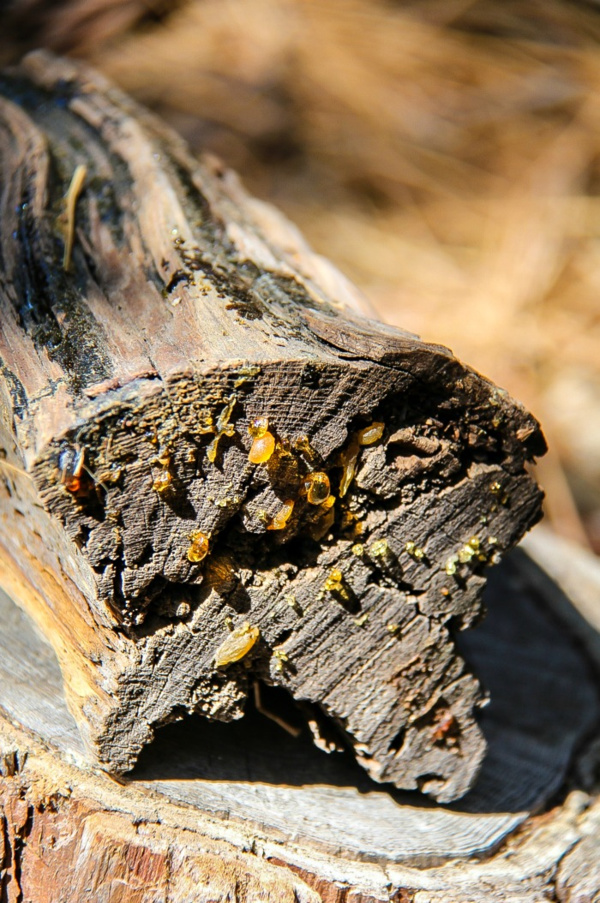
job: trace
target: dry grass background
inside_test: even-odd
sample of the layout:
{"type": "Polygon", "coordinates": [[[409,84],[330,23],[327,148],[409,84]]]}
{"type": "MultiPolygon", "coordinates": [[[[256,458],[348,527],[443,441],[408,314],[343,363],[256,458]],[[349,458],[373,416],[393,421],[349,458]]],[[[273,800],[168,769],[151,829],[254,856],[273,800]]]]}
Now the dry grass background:
{"type": "Polygon", "coordinates": [[[240,172],[251,191],[276,203],[298,223],[316,248],[336,262],[363,289],[384,318],[445,345],[523,400],[543,422],[552,451],[540,466],[540,479],[548,491],[547,512],[556,530],[600,550],[600,4],[554,0],[252,0],[13,0],[2,17],[1,57],[7,62],[31,46],[43,45],[88,59],[130,92],[167,118],[199,150],[211,150],[240,172]]]}

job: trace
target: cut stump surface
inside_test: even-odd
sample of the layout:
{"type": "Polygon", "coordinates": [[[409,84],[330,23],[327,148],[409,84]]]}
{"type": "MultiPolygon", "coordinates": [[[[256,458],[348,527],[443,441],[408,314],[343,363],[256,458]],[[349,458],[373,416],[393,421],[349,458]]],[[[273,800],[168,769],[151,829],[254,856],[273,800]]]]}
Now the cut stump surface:
{"type": "MultiPolygon", "coordinates": [[[[458,806],[441,806],[371,782],[348,753],[327,755],[314,747],[307,735],[294,740],[255,710],[233,726],[194,717],[164,728],[142,755],[133,777],[119,784],[91,766],[62,694],[62,678],[52,650],[8,597],[0,594],[0,821],[2,825],[0,888],[8,900],[84,902],[93,894],[109,894],[110,900],[182,902],[235,898],[246,903],[273,901],[385,903],[486,903],[593,900],[598,891],[600,806],[592,791],[599,764],[597,674],[557,612],[578,618],[595,597],[589,593],[580,609],[523,553],[513,554],[492,573],[486,595],[489,619],[464,636],[464,655],[482,675],[494,698],[480,719],[490,749],[477,784],[458,806]]],[[[568,565],[570,550],[552,538],[548,547],[541,533],[534,550],[551,549],[555,566],[568,565]]],[[[583,577],[583,569],[572,566],[571,577],[583,577]]],[[[596,573],[594,595],[597,600],[600,574],[596,573]]]]}

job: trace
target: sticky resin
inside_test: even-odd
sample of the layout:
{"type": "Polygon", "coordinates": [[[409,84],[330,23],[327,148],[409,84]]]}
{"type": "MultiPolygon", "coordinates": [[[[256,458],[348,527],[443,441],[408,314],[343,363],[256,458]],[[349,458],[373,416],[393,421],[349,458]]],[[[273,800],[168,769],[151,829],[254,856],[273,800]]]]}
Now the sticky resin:
{"type": "Polygon", "coordinates": [[[308,474],[304,482],[308,502],[313,505],[319,505],[325,502],[330,494],[330,480],[326,473],[318,471],[308,474]]]}
{"type": "Polygon", "coordinates": [[[241,627],[234,629],[231,633],[218,648],[215,654],[215,663],[217,667],[222,667],[240,660],[252,649],[259,637],[260,631],[258,627],[252,626],[246,621],[241,627]]]}
{"type": "Polygon", "coordinates": [[[275,449],[275,439],[268,429],[268,419],[262,417],[254,420],[249,424],[248,431],[253,440],[248,456],[250,462],[256,464],[262,464],[268,462],[272,455],[275,449]]]}
{"type": "Polygon", "coordinates": [[[166,469],[162,471],[153,479],[152,488],[159,493],[163,493],[170,489],[172,484],[172,474],[166,469]]]}
{"type": "Polygon", "coordinates": [[[356,467],[359,451],[359,444],[357,439],[353,439],[348,448],[340,453],[340,462],[343,468],[342,476],[339,489],[339,495],[341,499],[345,496],[354,477],[356,471],[356,467]]]}
{"type": "Polygon", "coordinates": [[[271,530],[281,530],[285,529],[292,514],[295,504],[293,500],[286,500],[266,529],[271,530]]]}
{"type": "Polygon", "coordinates": [[[209,537],[203,532],[198,530],[190,533],[190,545],[187,551],[187,557],[190,562],[195,563],[199,563],[207,556],[209,549],[209,537]]]}
{"type": "Polygon", "coordinates": [[[374,422],[358,432],[357,438],[360,446],[368,446],[374,444],[382,438],[385,427],[383,422],[374,422]]]}
{"type": "Polygon", "coordinates": [[[76,452],[71,450],[62,453],[60,461],[61,467],[61,481],[66,491],[75,496],[78,496],[83,493],[85,477],[85,449],[83,448],[76,452]]]}

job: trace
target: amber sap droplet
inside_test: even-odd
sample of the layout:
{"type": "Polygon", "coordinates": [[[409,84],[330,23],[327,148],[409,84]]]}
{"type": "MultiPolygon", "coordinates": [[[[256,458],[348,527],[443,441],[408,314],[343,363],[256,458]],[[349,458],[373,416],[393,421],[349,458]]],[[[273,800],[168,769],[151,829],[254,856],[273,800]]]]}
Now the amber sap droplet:
{"type": "Polygon", "coordinates": [[[85,449],[82,448],[80,451],[76,452],[69,450],[63,453],[60,458],[61,476],[61,481],[66,491],[73,495],[78,496],[83,494],[84,489],[83,482],[85,467],[85,449]]]}
{"type": "Polygon", "coordinates": [[[304,484],[306,489],[308,503],[315,505],[320,505],[326,501],[330,494],[330,480],[326,473],[322,472],[313,472],[307,476],[304,484]]]}
{"type": "Polygon", "coordinates": [[[268,430],[268,418],[257,418],[250,423],[248,429],[253,441],[248,457],[250,462],[256,464],[267,463],[272,456],[275,449],[275,438],[268,430]]]}
{"type": "Polygon", "coordinates": [[[349,602],[351,598],[351,595],[345,583],[342,572],[338,569],[333,569],[325,581],[323,587],[324,590],[330,593],[336,598],[345,602],[349,602]]]}
{"type": "Polygon", "coordinates": [[[153,479],[152,487],[156,492],[162,493],[166,491],[171,487],[172,481],[172,477],[168,470],[164,470],[153,479]]]}
{"type": "Polygon", "coordinates": [[[349,447],[340,454],[340,462],[343,468],[342,476],[339,489],[339,495],[341,499],[345,496],[354,477],[356,471],[356,467],[359,451],[359,445],[357,440],[352,440],[349,447]]]}
{"type": "Polygon", "coordinates": [[[333,525],[335,520],[335,512],[334,508],[336,497],[330,494],[327,499],[321,504],[318,519],[309,529],[310,534],[313,539],[318,541],[328,532],[333,525]]]}
{"type": "Polygon", "coordinates": [[[264,437],[268,431],[268,419],[264,417],[253,419],[248,427],[248,432],[253,439],[259,439],[264,437]]]}
{"type": "Polygon", "coordinates": [[[426,556],[425,550],[420,547],[413,541],[407,541],[404,547],[405,551],[413,558],[418,561],[423,560],[426,556]]]}
{"type": "Polygon", "coordinates": [[[170,465],[171,461],[171,455],[169,451],[163,450],[158,455],[156,459],[159,464],[166,468],[170,465]]]}
{"type": "Polygon", "coordinates": [[[241,627],[235,629],[231,633],[219,647],[215,654],[215,663],[217,667],[222,667],[240,660],[250,651],[258,639],[260,632],[259,628],[251,625],[246,621],[241,627]]]}
{"type": "Polygon", "coordinates": [[[187,557],[190,562],[195,563],[201,562],[206,556],[209,550],[209,537],[203,532],[198,530],[193,532],[190,536],[190,545],[187,551],[187,557]]]}
{"type": "Polygon", "coordinates": [[[294,505],[294,500],[287,500],[274,517],[272,521],[267,528],[269,530],[280,530],[285,529],[293,511],[294,505]]]}
{"type": "Polygon", "coordinates": [[[326,591],[333,592],[339,591],[343,585],[343,577],[342,572],[338,569],[332,569],[324,583],[324,588],[326,591]]]}
{"type": "Polygon", "coordinates": [[[384,423],[378,422],[374,422],[367,427],[359,431],[357,438],[360,446],[366,446],[371,445],[380,440],[382,437],[385,427],[384,423]]]}
{"type": "Polygon", "coordinates": [[[459,560],[457,555],[451,555],[447,560],[445,566],[445,571],[448,576],[456,576],[458,569],[459,560]]]}
{"type": "Polygon", "coordinates": [[[248,457],[250,462],[256,464],[267,463],[272,456],[275,449],[275,440],[273,435],[268,431],[264,436],[253,441],[248,457]]]}
{"type": "Polygon", "coordinates": [[[310,443],[308,436],[304,435],[300,435],[294,442],[294,449],[302,454],[308,461],[312,462],[315,458],[316,454],[310,443]]]}
{"type": "Polygon", "coordinates": [[[63,484],[66,490],[73,495],[77,495],[81,492],[82,488],[82,482],[80,477],[75,475],[66,474],[63,478],[63,484]]]}

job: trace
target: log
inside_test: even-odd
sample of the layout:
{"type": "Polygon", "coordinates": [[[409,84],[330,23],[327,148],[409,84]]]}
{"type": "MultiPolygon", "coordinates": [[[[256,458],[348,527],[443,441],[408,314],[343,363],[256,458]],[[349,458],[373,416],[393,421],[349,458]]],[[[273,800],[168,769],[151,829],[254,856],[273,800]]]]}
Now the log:
{"type": "Polygon", "coordinates": [[[295,740],[255,710],[235,724],[220,724],[196,717],[162,728],[131,776],[118,782],[90,765],[76,725],[66,705],[60,671],[51,648],[12,601],[0,592],[0,884],[2,900],[83,903],[92,899],[141,903],[228,900],[345,903],[486,903],[595,900],[600,889],[600,802],[597,791],[600,656],[587,658],[578,639],[571,637],[568,623],[588,623],[589,638],[597,632],[585,619],[600,591],[600,569],[590,556],[574,555],[568,544],[535,530],[535,553],[548,552],[580,592],[573,600],[529,557],[518,550],[492,571],[485,595],[490,617],[463,637],[465,655],[484,676],[494,699],[480,719],[490,750],[478,783],[460,805],[444,806],[372,782],[346,752],[325,756],[305,735],[295,740]]]}
{"type": "Polygon", "coordinates": [[[330,264],[312,253],[278,212],[245,194],[235,176],[212,159],[193,159],[181,140],[95,72],[39,51],[0,77],[3,183],[1,245],[1,496],[3,584],[39,625],[57,652],[71,708],[93,759],[113,773],[127,773],[159,727],[192,711],[223,722],[242,717],[248,693],[275,686],[302,703],[317,742],[329,749],[347,743],[372,778],[450,802],[466,793],[480,769],[486,746],[476,715],[486,696],[456,647],[456,634],[481,618],[485,568],[513,546],[540,515],[541,493],[525,464],[546,449],[537,421],[501,390],[457,360],[449,350],[372,320],[359,295],[330,264]]]}

